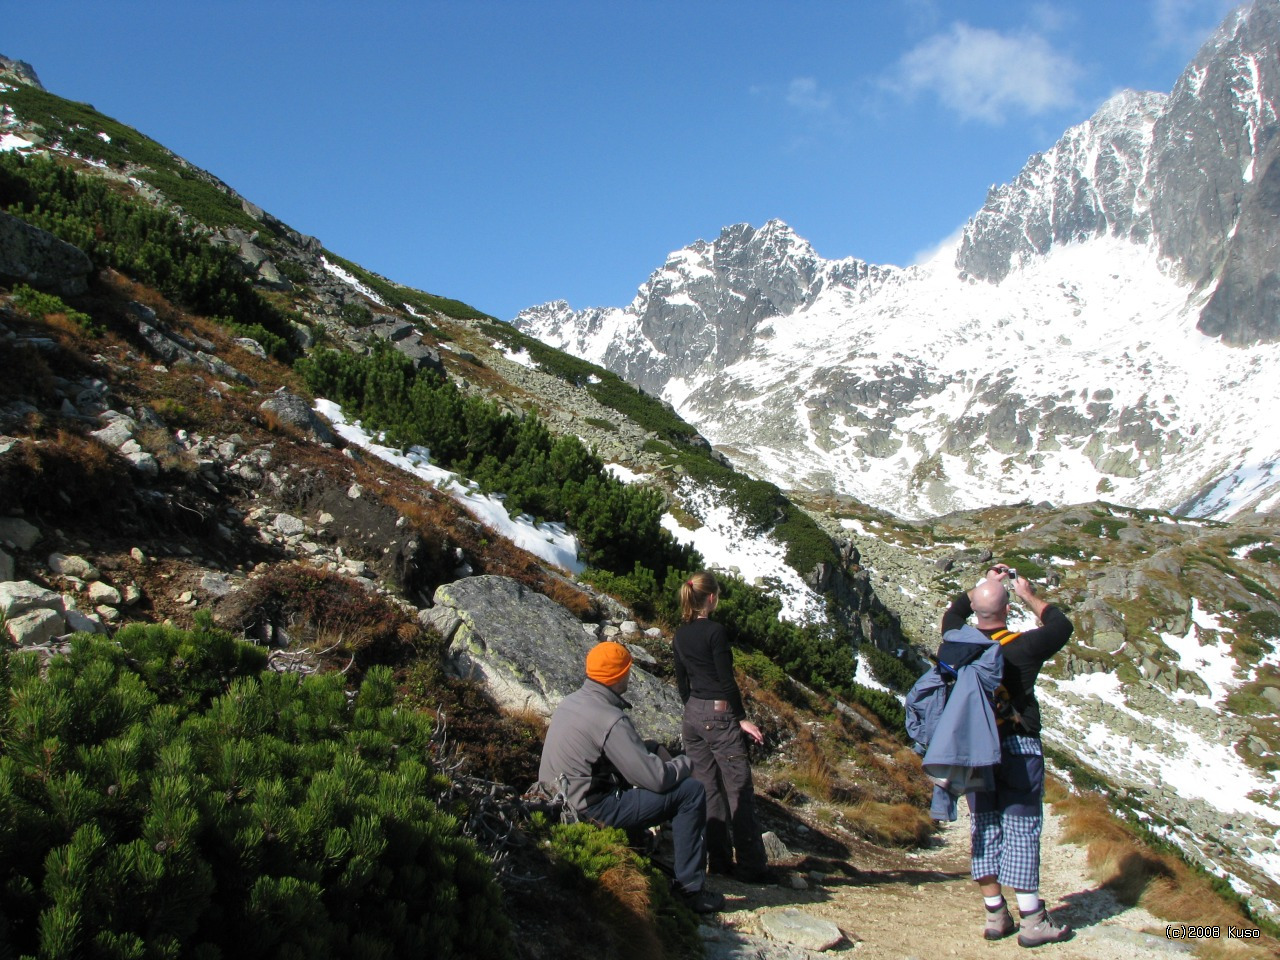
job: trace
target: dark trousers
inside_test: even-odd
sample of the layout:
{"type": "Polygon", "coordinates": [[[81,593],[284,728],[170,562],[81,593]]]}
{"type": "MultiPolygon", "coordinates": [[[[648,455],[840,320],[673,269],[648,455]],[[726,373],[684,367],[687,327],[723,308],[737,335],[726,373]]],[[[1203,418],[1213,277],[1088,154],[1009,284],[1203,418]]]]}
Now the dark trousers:
{"type": "Polygon", "coordinates": [[[686,778],[669,791],[661,793],[635,787],[611,794],[585,808],[585,817],[605,825],[623,829],[654,826],[668,821],[672,822],[675,861],[674,870],[677,883],[686,894],[701,891],[705,877],[704,873],[706,810],[703,785],[693,778],[686,778]]]}
{"type": "Polygon", "coordinates": [[[705,788],[707,813],[706,844],[711,870],[726,873],[733,864],[736,850],[738,868],[750,874],[767,868],[767,859],[755,811],[753,779],[750,768],[745,734],[729,712],[714,710],[715,701],[691,697],[685,704],[682,732],[686,752],[692,760],[693,775],[705,788]]]}

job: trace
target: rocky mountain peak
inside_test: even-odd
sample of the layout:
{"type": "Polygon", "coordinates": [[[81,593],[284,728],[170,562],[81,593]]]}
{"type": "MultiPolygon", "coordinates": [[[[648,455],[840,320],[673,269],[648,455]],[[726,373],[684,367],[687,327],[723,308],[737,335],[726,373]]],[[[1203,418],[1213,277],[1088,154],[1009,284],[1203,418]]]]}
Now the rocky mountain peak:
{"type": "Polygon", "coordinates": [[[1280,505],[1280,440],[1264,425],[1233,412],[1280,402],[1268,371],[1280,333],[1280,218],[1280,0],[1264,0],[1229,17],[1168,94],[1123,90],[1029,161],[1014,181],[994,187],[964,230],[955,259],[904,270],[848,259],[825,261],[783,221],[735,225],[670,255],[626,309],[524,311],[514,324],[552,345],[594,360],[671,403],[736,462],[785,486],[842,493],[914,517],[1026,498],[1075,503],[1101,494],[1135,504],[1219,516],[1280,505]],[[1225,391],[1236,400],[1225,417],[1215,401],[1225,391]]]}
{"type": "Polygon", "coordinates": [[[0,54],[0,77],[14,80],[34,87],[41,90],[45,89],[39,80],[33,67],[29,63],[19,60],[12,60],[0,54]]]}

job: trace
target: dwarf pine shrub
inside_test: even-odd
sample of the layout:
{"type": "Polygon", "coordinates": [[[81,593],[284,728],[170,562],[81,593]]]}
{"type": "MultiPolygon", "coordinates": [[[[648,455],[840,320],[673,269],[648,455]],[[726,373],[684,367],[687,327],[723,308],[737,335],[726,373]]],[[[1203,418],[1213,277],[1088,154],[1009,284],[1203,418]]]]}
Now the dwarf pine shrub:
{"type": "Polygon", "coordinates": [[[508,954],[507,928],[490,864],[432,799],[445,784],[429,763],[430,723],[417,713],[394,708],[392,674],[385,668],[370,670],[358,692],[349,696],[339,675],[305,677],[263,672],[264,654],[219,631],[136,625],[121,630],[113,640],[81,635],[43,670],[36,655],[16,654],[0,659],[0,936],[0,957],[175,958],[484,957],[508,954]]]}

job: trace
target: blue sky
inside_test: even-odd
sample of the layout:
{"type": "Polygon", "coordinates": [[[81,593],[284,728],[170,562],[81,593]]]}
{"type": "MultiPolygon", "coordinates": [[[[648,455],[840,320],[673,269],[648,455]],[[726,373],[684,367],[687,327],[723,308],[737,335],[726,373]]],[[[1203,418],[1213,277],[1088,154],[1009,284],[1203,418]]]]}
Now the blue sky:
{"type": "Polygon", "coordinates": [[[988,186],[1012,179],[1025,162],[1122,87],[1166,92],[1233,3],[1216,0],[966,0],[696,0],[639,2],[492,0],[339,3],[328,0],[203,0],[199,3],[45,0],[5,5],[0,54],[31,63],[49,91],[85,103],[153,137],[335,252],[402,283],[460,299],[505,320],[526,306],[563,298],[576,307],[625,305],[667,253],[736,223],[784,219],[824,257],[908,264],[953,233],[982,205],[988,186]]]}

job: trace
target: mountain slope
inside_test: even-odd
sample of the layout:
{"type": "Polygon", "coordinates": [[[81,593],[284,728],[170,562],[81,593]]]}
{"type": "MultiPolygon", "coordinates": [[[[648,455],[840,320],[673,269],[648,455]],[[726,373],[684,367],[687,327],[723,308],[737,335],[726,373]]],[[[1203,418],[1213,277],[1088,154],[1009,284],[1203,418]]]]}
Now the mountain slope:
{"type": "MultiPolygon", "coordinates": [[[[740,673],[754,714],[766,718],[771,749],[760,761],[773,821],[802,850],[885,834],[911,844],[928,833],[920,808],[926,788],[910,751],[824,689],[847,688],[887,714],[900,706],[889,690],[913,667],[862,643],[855,664],[850,642],[870,638],[883,650],[932,645],[935,601],[981,571],[984,544],[1047,570],[1068,541],[1081,568],[1062,593],[1083,628],[1062,676],[1069,683],[1102,665],[1163,711],[1174,692],[1199,693],[1192,663],[1160,638],[1186,639],[1189,617],[1259,618],[1230,683],[1250,706],[1274,689],[1275,591],[1263,558],[1228,564],[1209,590],[1186,590],[1181,571],[1140,569],[1147,552],[1168,546],[1162,527],[1196,535],[1196,523],[1149,517],[1137,542],[1108,507],[1081,517],[1078,539],[1066,517],[1046,543],[999,532],[1023,524],[1027,510],[950,517],[934,534],[923,526],[863,527],[853,511],[802,512],[770,485],[732,473],[672,411],[601,369],[564,356],[458,302],[406,288],[340,258],[138,133],[47,93],[2,90],[4,147],[54,154],[57,177],[105,178],[115,196],[138,198],[180,213],[195,237],[168,233],[165,248],[223,268],[232,311],[193,309],[180,277],[159,275],[160,253],[114,269],[85,265],[65,304],[36,297],[7,276],[0,297],[0,346],[9,375],[0,382],[0,499],[17,515],[0,518],[3,539],[25,543],[0,553],[0,575],[38,582],[86,629],[110,629],[128,620],[191,622],[197,610],[215,610],[222,624],[268,645],[281,669],[361,670],[381,657],[394,661],[415,706],[449,713],[451,737],[466,746],[468,774],[524,786],[539,732],[527,714],[503,715],[480,686],[439,675],[457,651],[426,625],[447,620],[437,588],[480,572],[554,599],[570,613],[571,636],[627,636],[658,674],[670,669],[665,639],[624,630],[636,613],[476,518],[500,499],[419,479],[423,451],[334,438],[314,416],[287,417],[289,394],[307,395],[306,363],[332,346],[347,360],[398,354],[380,373],[445,371],[450,410],[480,411],[468,427],[530,422],[536,410],[560,440],[580,436],[604,452],[614,474],[661,491],[663,529],[682,539],[768,554],[773,567],[740,567],[785,600],[736,595],[745,630],[740,673]],[[778,616],[822,620],[827,597],[844,610],[847,630],[797,630],[778,616]],[[1144,602],[1085,607],[1132,586],[1144,602]],[[968,556],[957,572],[943,572],[931,562],[960,549],[968,556]],[[1090,592],[1083,584],[1109,564],[1116,577],[1098,580],[1116,593],[1090,592]],[[1169,697],[1148,699],[1144,683],[1170,685],[1169,697]],[[1118,634],[1132,646],[1096,652],[1118,634]],[[778,663],[800,673],[806,687],[788,681],[778,663]],[[1149,596],[1169,576],[1179,589],[1149,596]]],[[[704,299],[751,300],[748,327],[807,344],[810,330],[774,315],[782,308],[840,323],[832,304],[898,296],[913,274],[849,261],[825,263],[780,223],[732,232],[725,245],[735,270],[717,275],[714,244],[675,263],[671,276],[705,284],[704,299]]],[[[1219,725],[1218,758],[1249,745],[1251,776],[1268,774],[1277,746],[1270,712],[1245,723],[1236,711],[1219,725]]],[[[1235,873],[1257,911],[1274,905],[1273,839],[1244,833],[1251,819],[1224,838],[1254,842],[1258,859],[1235,873]]],[[[862,402],[889,409],[903,397],[939,395],[920,371],[905,363],[896,381],[870,375],[850,388],[862,402]]],[[[744,368],[760,360],[713,325],[688,344],[744,368]]],[[[638,608],[656,596],[617,570],[599,579],[638,608]]],[[[351,391],[353,404],[395,393],[380,376],[351,391]]],[[[1219,843],[1218,821],[1197,820],[1187,845],[1219,843]]],[[[32,649],[58,647],[33,632],[52,618],[37,613],[20,634],[32,649]]],[[[1142,767],[1115,771],[1135,795],[1152,785],[1142,767]]],[[[912,343],[910,330],[865,330],[866,341],[912,343]]],[[[74,237],[98,258],[111,255],[91,228],[74,237]]],[[[91,206],[111,243],[119,224],[99,201],[91,206]]],[[[1211,851],[1205,862],[1235,871],[1242,854],[1211,851]]],[[[1125,690],[1110,690],[1114,710],[1098,718],[1103,731],[1121,714],[1125,690]]],[[[539,883],[524,912],[538,913],[550,885],[539,883]]],[[[973,356],[986,357],[980,321],[973,321],[973,356]]],[[[939,366],[946,348],[916,334],[939,366]]],[[[571,932],[601,925],[579,909],[571,932]]],[[[665,301],[654,296],[647,316],[659,320],[665,301]]],[[[39,218],[29,196],[14,208],[39,218]]],[[[549,526],[516,517],[525,533],[549,526]]],[[[528,447],[544,439],[529,426],[528,447]]]]}
{"type": "Polygon", "coordinates": [[[994,188],[954,249],[910,269],[822,259],[784,224],[738,225],[672,254],[627,307],[573,311],[563,301],[525,310],[512,322],[523,331],[606,366],[669,401],[735,462],[784,486],[840,492],[905,516],[919,517],[1020,499],[1080,502],[1101,494],[1128,503],[1218,517],[1275,506],[1280,436],[1271,420],[1251,413],[1280,403],[1275,381],[1280,250],[1274,237],[1280,169],[1277,131],[1280,1],[1262,0],[1228,18],[1168,95],[1122,92],[1028,164],[1012,183],[994,188]]]}

